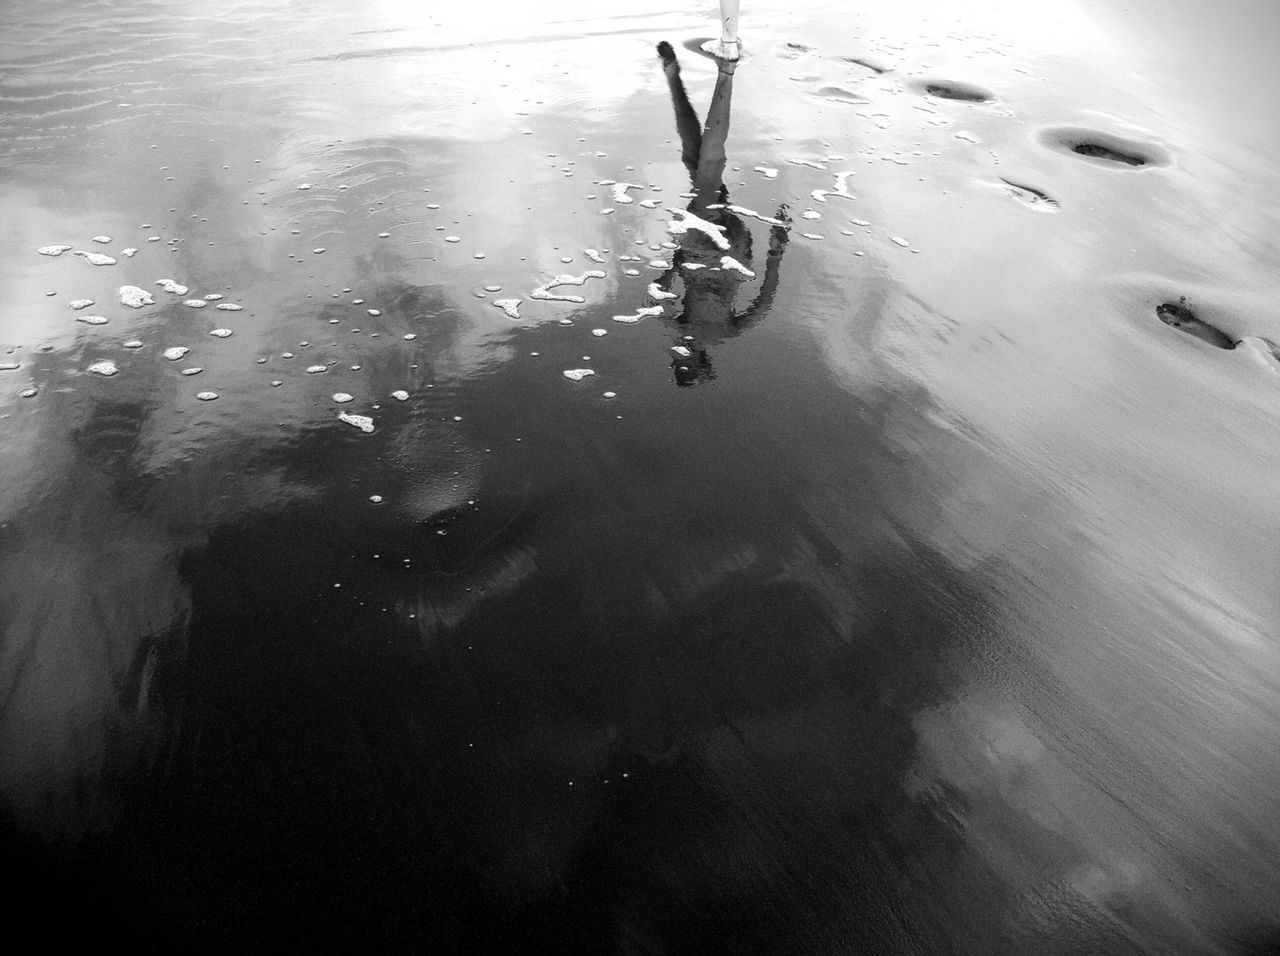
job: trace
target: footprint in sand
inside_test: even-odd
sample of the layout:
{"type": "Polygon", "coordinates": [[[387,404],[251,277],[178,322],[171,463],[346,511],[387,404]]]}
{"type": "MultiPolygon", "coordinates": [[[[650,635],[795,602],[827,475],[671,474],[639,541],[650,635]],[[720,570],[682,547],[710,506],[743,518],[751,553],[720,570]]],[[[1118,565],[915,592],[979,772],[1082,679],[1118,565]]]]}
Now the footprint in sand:
{"type": "Polygon", "coordinates": [[[1199,318],[1186,304],[1185,296],[1177,303],[1163,303],[1156,307],[1157,317],[1166,324],[1224,350],[1231,350],[1236,346],[1237,342],[1221,330],[1199,318]]]}
{"type": "Polygon", "coordinates": [[[889,67],[880,65],[871,60],[866,58],[841,56],[836,58],[837,61],[848,63],[861,67],[877,75],[881,75],[890,71],[889,67]]]}
{"type": "Polygon", "coordinates": [[[1162,147],[1153,143],[1144,143],[1106,132],[1079,127],[1055,127],[1041,130],[1038,137],[1042,143],[1050,147],[1094,160],[1100,164],[1115,167],[1139,168],[1169,165],[1171,155],[1162,147]]]}
{"type": "Polygon", "coordinates": [[[971,103],[989,103],[996,99],[995,93],[977,85],[957,81],[937,79],[914,80],[911,85],[927,95],[938,98],[971,103]]]}
{"type": "Polygon", "coordinates": [[[1024,184],[1017,183],[1002,177],[1000,181],[1006,187],[1006,191],[1014,198],[1026,205],[1038,211],[1055,212],[1060,208],[1060,203],[1041,190],[1024,184]]]}

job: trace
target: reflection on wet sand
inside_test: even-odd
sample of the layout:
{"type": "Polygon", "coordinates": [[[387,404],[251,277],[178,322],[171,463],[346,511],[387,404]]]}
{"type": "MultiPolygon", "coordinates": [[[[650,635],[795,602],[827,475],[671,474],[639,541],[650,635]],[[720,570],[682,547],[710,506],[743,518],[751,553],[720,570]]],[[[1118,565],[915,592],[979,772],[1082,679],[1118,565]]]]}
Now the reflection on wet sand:
{"type": "MultiPolygon", "coordinates": [[[[671,96],[682,147],[682,160],[690,175],[693,195],[680,226],[683,236],[670,267],[655,283],[664,300],[678,284],[684,288],[679,315],[664,314],[664,321],[671,322],[679,334],[671,364],[677,385],[688,386],[715,377],[707,347],[741,333],[768,315],[778,286],[780,262],[789,238],[789,225],[772,226],[764,278],[754,301],[738,312],[736,301],[744,277],[752,277],[752,236],[742,219],[731,211],[728,190],[723,180],[727,159],[726,150],[736,63],[717,60],[717,77],[703,130],[681,79],[679,61],[671,45],[665,41],[657,47],[671,96]]],[[[779,220],[786,218],[785,205],[776,213],[779,220]]]]}

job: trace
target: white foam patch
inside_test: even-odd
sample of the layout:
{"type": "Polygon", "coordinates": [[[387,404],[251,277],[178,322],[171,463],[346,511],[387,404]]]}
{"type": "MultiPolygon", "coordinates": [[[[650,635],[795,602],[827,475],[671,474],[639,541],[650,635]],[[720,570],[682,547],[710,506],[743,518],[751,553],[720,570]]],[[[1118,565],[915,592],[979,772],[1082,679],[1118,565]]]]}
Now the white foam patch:
{"type": "Polygon", "coordinates": [[[92,364],[87,367],[86,371],[95,374],[108,377],[116,375],[119,371],[118,366],[112,361],[108,360],[104,360],[92,364]]]}
{"type": "Polygon", "coordinates": [[[695,271],[707,268],[706,264],[696,263],[683,263],[682,267],[687,270],[691,271],[695,271]]]}
{"type": "Polygon", "coordinates": [[[734,204],[730,204],[727,208],[741,216],[745,216],[753,218],[765,223],[776,226],[789,227],[790,224],[783,220],[764,215],[752,209],[734,204]]]}
{"type": "Polygon", "coordinates": [[[0,362],[0,371],[5,371],[16,370],[21,367],[19,363],[7,362],[0,362]]]}
{"type": "Polygon", "coordinates": [[[340,392],[332,394],[332,400],[336,403],[341,404],[348,403],[354,400],[354,396],[348,393],[340,392]]]}
{"type": "Polygon", "coordinates": [[[974,144],[979,144],[983,141],[975,134],[966,130],[962,130],[955,133],[954,137],[959,140],[965,141],[974,144]]]}
{"type": "Polygon", "coordinates": [[[811,240],[822,240],[826,238],[824,236],[819,234],[806,232],[801,234],[803,238],[811,240]]]}
{"type": "Polygon", "coordinates": [[[656,208],[660,205],[660,201],[655,199],[648,199],[640,201],[639,205],[650,210],[656,208]]]}
{"type": "Polygon", "coordinates": [[[345,413],[339,413],[338,419],[341,421],[360,429],[363,433],[372,433],[374,430],[374,421],[369,417],[360,415],[345,413]]]}
{"type": "Polygon", "coordinates": [[[530,298],[548,301],[564,301],[578,303],[584,303],[586,298],[576,295],[566,295],[554,294],[549,290],[568,285],[580,286],[585,284],[588,279],[595,278],[606,278],[607,274],[603,271],[589,270],[578,276],[566,275],[558,275],[540,287],[530,292],[530,298]]]}
{"type": "Polygon", "coordinates": [[[233,303],[220,303],[215,306],[216,310],[226,311],[234,311],[238,312],[243,310],[243,306],[233,303]]]}
{"type": "Polygon", "coordinates": [[[730,243],[724,235],[724,227],[703,219],[688,211],[667,207],[666,211],[682,218],[669,222],[667,229],[668,233],[675,235],[684,235],[691,229],[700,231],[707,235],[717,247],[723,250],[730,248],[730,243]]]}
{"type": "Polygon", "coordinates": [[[90,299],[76,299],[69,302],[69,307],[75,310],[81,310],[95,304],[94,300],[90,299]]]}
{"type": "Polygon", "coordinates": [[[520,319],[519,307],[522,301],[521,299],[501,299],[503,300],[493,300],[492,305],[503,310],[506,315],[512,319],[520,319]]]}
{"type": "Polygon", "coordinates": [[[769,179],[776,179],[779,174],[779,169],[774,168],[761,165],[759,166],[753,167],[753,171],[759,172],[769,179]]]}
{"type": "Polygon", "coordinates": [[[233,335],[233,331],[225,328],[220,328],[209,331],[211,332],[207,333],[211,336],[221,338],[227,338],[233,335]]]}
{"type": "Polygon", "coordinates": [[[659,259],[655,259],[648,262],[648,267],[655,269],[665,270],[670,268],[670,264],[665,260],[659,259]]]}
{"type": "Polygon", "coordinates": [[[130,247],[122,250],[121,254],[126,257],[131,258],[137,254],[138,249],[134,247],[130,247]]]}
{"type": "Polygon", "coordinates": [[[171,279],[164,278],[156,281],[155,285],[160,286],[165,292],[181,296],[186,295],[189,291],[188,287],[180,284],[171,279]]]}
{"type": "Polygon", "coordinates": [[[640,322],[640,316],[636,315],[616,315],[612,317],[612,321],[622,324],[634,324],[640,322]]]}
{"type": "Polygon", "coordinates": [[[736,271],[749,278],[754,278],[756,274],[731,256],[723,256],[721,259],[721,269],[736,271]]]}
{"type": "Polygon", "coordinates": [[[307,367],[306,372],[309,374],[318,374],[327,371],[327,366],[323,365],[314,365],[307,367]]]}
{"type": "Polygon", "coordinates": [[[190,377],[199,374],[203,371],[203,367],[188,367],[179,371],[181,375],[190,377]]]}
{"type": "Polygon", "coordinates": [[[132,350],[141,349],[145,344],[140,340],[133,340],[125,341],[122,345],[123,348],[132,350]]]}
{"type": "Polygon", "coordinates": [[[904,248],[910,248],[910,243],[907,239],[897,236],[890,236],[890,241],[904,248]]]}
{"type": "Polygon", "coordinates": [[[663,314],[663,307],[660,305],[636,308],[636,314],[642,317],[651,317],[658,316],[663,314]]]}
{"type": "Polygon", "coordinates": [[[596,337],[602,337],[608,334],[607,330],[603,328],[596,328],[591,330],[591,334],[596,337]]]}
{"type": "Polygon", "coordinates": [[[687,347],[678,345],[671,347],[671,351],[682,358],[687,358],[691,357],[692,353],[687,347]]]}
{"type": "Polygon", "coordinates": [[[603,257],[599,251],[592,248],[584,249],[584,253],[588,258],[594,262],[603,264],[605,261],[603,257]]]}
{"type": "Polygon", "coordinates": [[[183,302],[184,306],[196,309],[205,308],[209,303],[201,299],[190,299],[183,302]]]}
{"type": "Polygon", "coordinates": [[[19,393],[19,396],[23,398],[28,398],[35,397],[39,392],[38,388],[33,386],[22,389],[19,393]]]}
{"type": "Polygon", "coordinates": [[[117,264],[117,260],[109,255],[81,250],[75,250],[73,254],[84,258],[91,264],[97,266],[108,266],[117,264]]]}
{"type": "Polygon", "coordinates": [[[822,218],[822,214],[813,210],[807,210],[802,214],[802,218],[809,220],[818,220],[822,218]]]}
{"type": "Polygon", "coordinates": [[[806,166],[826,172],[826,166],[819,162],[801,158],[789,158],[787,162],[797,165],[806,166]]]}
{"type": "Polygon", "coordinates": [[[219,293],[208,293],[203,298],[208,301],[217,301],[222,299],[225,297],[219,293]]]}
{"type": "Polygon", "coordinates": [[[210,391],[204,391],[196,393],[195,398],[198,400],[207,402],[215,400],[219,397],[217,392],[210,391]]]}
{"type": "Polygon", "coordinates": [[[647,293],[651,299],[660,301],[678,298],[677,294],[663,290],[656,281],[648,285],[647,293]]]}
{"type": "Polygon", "coordinates": [[[172,347],[164,350],[162,354],[164,358],[170,361],[176,361],[182,359],[190,352],[190,348],[180,347],[172,347]]]}
{"type": "Polygon", "coordinates": [[[564,370],[562,374],[568,379],[572,381],[582,381],[587,377],[595,375],[595,371],[587,368],[574,369],[564,370]]]}
{"type": "Polygon", "coordinates": [[[121,303],[126,306],[135,309],[154,304],[154,299],[149,292],[139,287],[131,285],[120,286],[118,292],[121,303]]]}
{"type": "Polygon", "coordinates": [[[73,246],[64,244],[54,244],[40,247],[36,250],[37,254],[45,256],[55,257],[59,256],[68,251],[72,250],[73,246]]]}
{"type": "Polygon", "coordinates": [[[825,202],[831,197],[835,197],[855,200],[857,197],[848,191],[848,179],[854,175],[854,171],[844,171],[836,174],[834,188],[829,190],[815,190],[810,194],[816,201],[825,202]]]}
{"type": "Polygon", "coordinates": [[[399,401],[407,401],[410,396],[408,392],[403,390],[396,390],[391,393],[392,397],[399,401]]]}
{"type": "Polygon", "coordinates": [[[644,185],[623,182],[611,183],[612,197],[612,201],[618,204],[629,204],[635,201],[627,195],[628,190],[633,189],[642,189],[644,185]]]}
{"type": "Polygon", "coordinates": [[[103,244],[109,243],[113,240],[110,236],[102,235],[97,236],[93,237],[91,241],[103,244]]]}
{"type": "Polygon", "coordinates": [[[91,315],[82,315],[77,317],[77,321],[90,325],[102,325],[107,324],[108,319],[104,316],[89,314],[91,315]]]}

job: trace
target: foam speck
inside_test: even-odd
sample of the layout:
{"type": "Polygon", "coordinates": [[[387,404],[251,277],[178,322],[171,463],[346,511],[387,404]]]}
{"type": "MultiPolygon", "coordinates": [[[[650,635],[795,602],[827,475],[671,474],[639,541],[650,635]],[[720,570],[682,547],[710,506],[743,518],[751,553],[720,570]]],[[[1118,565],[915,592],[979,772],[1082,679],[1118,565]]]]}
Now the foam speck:
{"type": "Polygon", "coordinates": [[[584,249],[584,253],[588,258],[594,262],[603,264],[605,261],[604,259],[598,250],[592,248],[584,249]]]}
{"type": "Polygon", "coordinates": [[[116,375],[119,370],[118,366],[112,361],[108,360],[104,360],[92,364],[87,367],[86,371],[95,374],[108,377],[116,375]]]}
{"type": "Polygon", "coordinates": [[[233,335],[233,331],[225,328],[220,328],[209,331],[211,332],[207,333],[211,336],[221,338],[227,338],[233,335]]]}
{"type": "Polygon", "coordinates": [[[201,401],[212,401],[218,398],[218,393],[210,391],[204,391],[196,393],[195,398],[201,401]]]}
{"type": "Polygon", "coordinates": [[[126,257],[131,258],[137,254],[138,249],[134,247],[130,247],[122,250],[121,254],[126,257]]]}
{"type": "Polygon", "coordinates": [[[141,340],[138,340],[128,340],[121,344],[123,348],[132,350],[141,349],[144,344],[141,340]]]}
{"type": "Polygon", "coordinates": [[[69,307],[75,310],[81,310],[95,304],[94,300],[90,299],[77,299],[69,302],[69,307]]]}
{"type": "Polygon", "coordinates": [[[61,255],[65,252],[72,250],[72,245],[56,244],[41,247],[36,250],[37,254],[45,256],[56,257],[61,255]]]}
{"type": "Polygon", "coordinates": [[[188,287],[180,284],[171,279],[164,278],[156,281],[156,285],[161,287],[165,292],[177,295],[186,295],[189,291],[188,287]]]}
{"type": "Polygon", "coordinates": [[[82,315],[77,317],[77,321],[90,325],[102,325],[107,324],[108,320],[105,316],[95,315],[82,315]]]}
{"type": "Polygon", "coordinates": [[[902,247],[906,248],[910,248],[910,242],[904,238],[896,236],[890,236],[890,241],[902,247]]]}
{"type": "Polygon", "coordinates": [[[656,281],[648,285],[647,293],[650,298],[659,301],[677,298],[677,294],[663,290],[656,281]]]}
{"type": "Polygon", "coordinates": [[[323,365],[314,365],[307,367],[306,372],[309,374],[317,374],[325,372],[327,370],[327,366],[323,365]]]}
{"type": "Polygon", "coordinates": [[[391,393],[392,397],[400,401],[407,401],[410,396],[408,392],[403,390],[396,390],[391,393]]]}
{"type": "Polygon", "coordinates": [[[519,306],[523,300],[519,299],[503,299],[501,300],[494,300],[492,304],[496,307],[501,308],[507,316],[513,319],[520,319],[519,306]]]}
{"type": "Polygon", "coordinates": [[[660,305],[653,305],[655,306],[642,307],[636,308],[636,315],[643,317],[651,317],[658,316],[663,314],[663,307],[660,305]]]}
{"type": "Polygon", "coordinates": [[[203,298],[208,301],[215,301],[223,299],[225,297],[219,293],[208,293],[203,298]]]}
{"type": "Polygon", "coordinates": [[[414,341],[418,336],[414,333],[408,333],[403,336],[403,341],[414,341]]]}
{"type": "Polygon", "coordinates": [[[591,330],[591,335],[598,337],[602,337],[608,334],[606,329],[602,328],[596,328],[591,330]]]}
{"type": "Polygon", "coordinates": [[[243,311],[243,306],[233,303],[224,303],[216,304],[215,308],[222,311],[243,311]]]}
{"type": "Polygon", "coordinates": [[[738,205],[731,204],[726,208],[742,216],[748,216],[770,225],[787,227],[788,223],[782,220],[764,215],[754,210],[738,205]]]}
{"type": "Polygon", "coordinates": [[[112,239],[110,236],[103,235],[92,237],[92,241],[103,244],[111,243],[112,239]]]}
{"type": "Polygon", "coordinates": [[[120,286],[118,292],[121,303],[126,306],[135,309],[154,304],[154,299],[149,292],[139,287],[131,285],[120,286]]]}
{"type": "Polygon", "coordinates": [[[188,367],[179,371],[184,376],[193,376],[199,374],[203,371],[203,367],[188,367]]]}
{"type": "Polygon", "coordinates": [[[116,259],[108,255],[80,250],[75,250],[73,254],[84,258],[91,264],[97,266],[108,266],[117,264],[116,259]]]}
{"type": "Polygon", "coordinates": [[[39,392],[38,388],[33,386],[22,389],[19,393],[19,396],[23,398],[28,398],[35,397],[39,392]]]}
{"type": "Polygon", "coordinates": [[[183,302],[184,306],[196,309],[207,307],[208,303],[204,300],[200,299],[190,299],[183,302]]]}
{"type": "Polygon", "coordinates": [[[164,350],[162,354],[164,358],[170,361],[176,361],[181,359],[190,352],[190,348],[180,347],[172,347],[164,350]]]}
{"type": "Polygon", "coordinates": [[[761,165],[759,166],[753,167],[753,171],[761,172],[767,179],[775,179],[780,174],[778,169],[761,165]]]}
{"type": "Polygon", "coordinates": [[[692,353],[687,347],[678,345],[671,347],[671,351],[682,358],[687,358],[691,357],[692,353]]]}
{"type": "Polygon", "coordinates": [[[339,420],[358,428],[363,432],[371,434],[374,430],[374,425],[373,421],[370,417],[346,413],[339,413],[339,420]]]}
{"type": "Polygon", "coordinates": [[[451,243],[459,243],[461,240],[461,238],[457,236],[445,236],[444,241],[451,243]]]}
{"type": "Polygon", "coordinates": [[[0,371],[7,371],[16,370],[21,367],[19,363],[9,362],[0,362],[0,371]]]}
{"type": "Polygon", "coordinates": [[[640,316],[636,315],[616,315],[612,317],[612,321],[622,324],[634,324],[640,321],[640,316]]]}
{"type": "Polygon", "coordinates": [[[594,370],[585,368],[571,369],[563,371],[563,376],[572,381],[581,381],[587,377],[595,374],[594,370]]]}

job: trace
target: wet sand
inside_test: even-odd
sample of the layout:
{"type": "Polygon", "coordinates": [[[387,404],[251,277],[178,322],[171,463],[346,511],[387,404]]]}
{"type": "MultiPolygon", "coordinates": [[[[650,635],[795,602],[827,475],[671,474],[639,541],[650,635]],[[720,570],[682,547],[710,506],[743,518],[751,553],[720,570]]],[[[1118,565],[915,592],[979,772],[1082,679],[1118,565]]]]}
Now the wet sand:
{"type": "Polygon", "coordinates": [[[0,13],[0,189],[7,228],[0,237],[0,819],[6,856],[24,879],[12,912],[49,940],[221,951],[988,953],[1268,953],[1280,950],[1280,490],[1280,294],[1273,12],[1260,3],[1053,3],[964,10],[951,3],[768,5],[744,10],[745,59],[730,77],[686,46],[712,29],[715,11],[646,3],[615,15],[583,2],[479,20],[410,4],[161,3],[0,13]],[[655,50],[671,43],[680,82],[655,50]]]}

